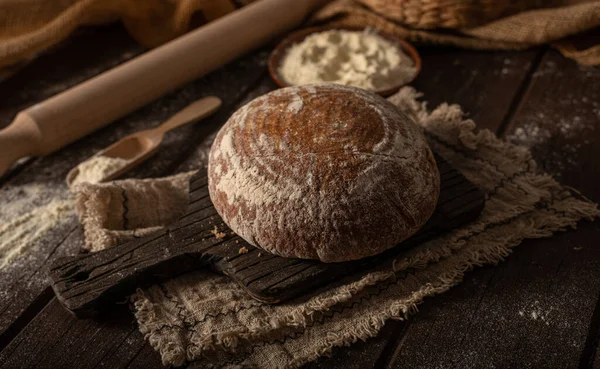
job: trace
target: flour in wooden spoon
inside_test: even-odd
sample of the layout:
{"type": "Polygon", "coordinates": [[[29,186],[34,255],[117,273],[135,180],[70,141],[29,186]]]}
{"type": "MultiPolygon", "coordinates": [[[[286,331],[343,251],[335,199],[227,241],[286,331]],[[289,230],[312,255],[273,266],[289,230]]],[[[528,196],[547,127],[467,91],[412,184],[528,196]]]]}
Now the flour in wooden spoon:
{"type": "Polygon", "coordinates": [[[71,186],[86,182],[92,184],[101,182],[105,178],[111,174],[121,169],[129,163],[129,161],[121,158],[115,158],[99,155],[101,156],[95,156],[88,160],[78,165],[78,174],[72,181],[71,186]]]}

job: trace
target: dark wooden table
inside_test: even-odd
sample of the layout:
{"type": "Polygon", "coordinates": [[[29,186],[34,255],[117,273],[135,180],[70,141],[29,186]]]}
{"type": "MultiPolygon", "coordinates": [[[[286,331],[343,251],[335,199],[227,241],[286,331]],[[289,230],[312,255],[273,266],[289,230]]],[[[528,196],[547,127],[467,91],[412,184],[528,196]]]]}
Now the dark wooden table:
{"type": "MultiPolygon", "coordinates": [[[[600,318],[600,222],[583,222],[577,231],[569,231],[550,238],[526,241],[501,265],[481,267],[467,274],[463,283],[443,295],[428,299],[420,306],[420,312],[407,321],[390,321],[376,338],[334,351],[332,358],[323,358],[307,367],[316,368],[548,368],[600,368],[600,359],[596,359],[600,318]]],[[[491,52],[421,47],[424,69],[413,86],[424,93],[430,107],[446,101],[460,104],[481,127],[531,147],[541,168],[568,185],[576,187],[593,200],[600,202],[600,69],[580,66],[546,47],[522,52],[491,52]]],[[[82,228],[74,221],[52,230],[33,255],[23,255],[19,268],[0,269],[0,368],[161,368],[160,358],[138,332],[135,321],[125,306],[99,320],[77,320],[59,305],[47,283],[44,266],[57,257],[77,253],[82,244],[82,228]]],[[[29,160],[0,181],[0,208],[13,201],[28,202],[27,193],[15,193],[9,189],[25,184],[40,184],[65,194],[64,176],[71,167],[101,148],[131,132],[155,125],[196,98],[211,94],[222,97],[224,105],[218,114],[203,123],[183,128],[169,135],[163,150],[131,175],[138,177],[162,176],[196,167],[205,159],[211,133],[240,105],[274,88],[264,68],[268,52],[267,48],[247,56],[163,98],[48,157],[29,160]]],[[[65,43],[34,61],[12,78],[0,83],[0,128],[9,123],[16,112],[118,64],[142,52],[119,25],[81,30],[65,43]]]]}

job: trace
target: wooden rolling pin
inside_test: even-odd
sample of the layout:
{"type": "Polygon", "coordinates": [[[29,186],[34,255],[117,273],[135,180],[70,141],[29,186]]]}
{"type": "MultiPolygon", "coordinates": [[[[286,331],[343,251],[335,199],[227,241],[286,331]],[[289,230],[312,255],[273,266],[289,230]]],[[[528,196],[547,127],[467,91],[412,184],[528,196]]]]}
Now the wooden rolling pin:
{"type": "Polygon", "coordinates": [[[0,177],[21,157],[46,155],[98,129],[173,90],[214,70],[244,54],[267,43],[275,37],[300,25],[310,13],[328,0],[260,0],[231,13],[162,46],[18,113],[12,124],[0,132],[0,177]]]}

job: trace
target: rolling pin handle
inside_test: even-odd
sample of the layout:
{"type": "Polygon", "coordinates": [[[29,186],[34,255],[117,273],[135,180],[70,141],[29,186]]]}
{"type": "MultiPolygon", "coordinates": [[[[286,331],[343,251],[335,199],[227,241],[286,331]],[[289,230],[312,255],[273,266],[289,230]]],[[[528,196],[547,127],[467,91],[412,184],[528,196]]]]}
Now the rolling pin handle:
{"type": "Polygon", "coordinates": [[[6,128],[0,131],[0,177],[6,173],[18,159],[29,156],[36,155],[40,155],[39,149],[41,142],[41,134],[34,120],[25,112],[21,112],[16,117],[12,123],[6,128]]]}

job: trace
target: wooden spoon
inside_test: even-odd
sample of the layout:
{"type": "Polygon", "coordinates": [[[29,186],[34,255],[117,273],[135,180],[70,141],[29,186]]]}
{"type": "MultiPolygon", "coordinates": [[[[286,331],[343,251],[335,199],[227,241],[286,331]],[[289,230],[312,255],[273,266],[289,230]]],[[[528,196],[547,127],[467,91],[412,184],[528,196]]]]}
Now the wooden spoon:
{"type": "MultiPolygon", "coordinates": [[[[127,160],[127,163],[122,167],[106,175],[100,182],[109,181],[122,175],[135,167],[147,159],[156,152],[166,133],[180,126],[194,122],[204,118],[215,112],[221,105],[221,100],[217,97],[212,96],[198,100],[184,108],[158,127],[137,132],[125,137],[103,150],[97,153],[93,157],[102,156],[127,160]]],[[[67,184],[69,188],[79,173],[79,165],[68,172],[66,179],[67,184]]]]}

